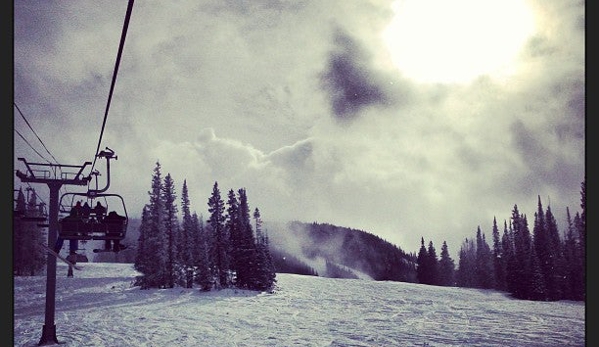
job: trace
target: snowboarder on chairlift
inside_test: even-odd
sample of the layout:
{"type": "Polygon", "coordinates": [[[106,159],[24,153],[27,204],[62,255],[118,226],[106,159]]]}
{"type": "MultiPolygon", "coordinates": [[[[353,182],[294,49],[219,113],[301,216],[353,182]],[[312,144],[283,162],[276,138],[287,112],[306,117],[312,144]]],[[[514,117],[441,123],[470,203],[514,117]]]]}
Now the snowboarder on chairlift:
{"type": "MultiPolygon", "coordinates": [[[[114,252],[118,252],[127,248],[127,246],[125,245],[121,245],[119,239],[114,239],[112,240],[108,239],[106,240],[105,241],[105,251],[110,251],[111,249],[111,240],[112,242],[112,251],[114,252]]],[[[118,215],[115,211],[110,211],[104,220],[107,221],[124,221],[126,218],[123,216],[118,215]]]]}

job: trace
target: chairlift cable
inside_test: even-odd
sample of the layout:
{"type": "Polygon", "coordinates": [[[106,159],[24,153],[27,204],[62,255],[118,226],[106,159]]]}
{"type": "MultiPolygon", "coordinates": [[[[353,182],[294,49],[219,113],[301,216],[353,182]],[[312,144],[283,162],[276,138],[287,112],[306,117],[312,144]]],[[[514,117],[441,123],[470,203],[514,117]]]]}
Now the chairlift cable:
{"type": "Polygon", "coordinates": [[[135,0],[129,0],[128,6],[123,27],[121,37],[114,70],[110,89],[105,111],[104,116],[103,122],[97,147],[92,165],[90,172],[93,172],[98,153],[99,153],[103,135],[105,128],[106,123],[111,101],[113,93],[119,66],[124,45],[127,31],[134,1],[135,0]]]}
{"type": "MultiPolygon", "coordinates": [[[[46,151],[55,161],[55,163],[58,163],[57,159],[55,158],[45,145],[44,143],[35,131],[26,118],[16,103],[17,102],[13,102],[13,103],[17,110],[28,126],[32,131],[35,135],[46,151]]],[[[40,156],[50,163],[50,161],[49,161],[36,151],[40,156]]],[[[24,139],[22,135],[20,133],[19,135],[24,139]]],[[[30,144],[29,146],[33,149],[33,148],[30,144]]]]}
{"type": "MultiPolygon", "coordinates": [[[[94,212],[95,223],[91,220],[86,219],[91,215],[89,208],[85,213],[86,220],[81,219],[76,210],[73,219],[70,215],[60,220],[59,236],[64,240],[76,240],[80,241],[95,240],[105,240],[105,250],[110,250],[110,242],[112,242],[112,251],[117,252],[124,249],[119,242],[125,238],[127,229],[127,213],[124,201],[120,195],[103,193],[104,190],[95,191],[92,199],[109,196],[118,197],[122,204],[125,216],[120,216],[114,211],[110,212],[105,215],[103,214],[107,212],[106,208],[102,214],[102,218],[94,212]]],[[[114,70],[99,140],[90,172],[87,193],[70,193],[74,199],[75,196],[84,196],[89,199],[89,188],[91,177],[94,173],[94,169],[96,161],[99,155],[105,156],[110,161],[111,155],[106,156],[100,151],[100,147],[105,127],[119,67],[134,0],[129,0],[114,70]]],[[[61,196],[59,205],[62,205],[62,200],[68,193],[61,196]]],[[[107,146],[107,150],[111,151],[107,146]]]]}
{"type": "MultiPolygon", "coordinates": [[[[32,144],[16,129],[13,129],[29,147],[38,155],[55,169],[57,168],[62,173],[60,166],[53,167],[54,164],[58,165],[58,161],[46,146],[37,133],[33,128],[27,119],[24,114],[18,106],[16,102],[13,101],[13,104],[27,125],[34,134],[43,147],[46,151],[52,158],[55,162],[53,163],[36,150],[32,144]]],[[[59,190],[65,190],[62,186],[59,190]]],[[[30,186],[30,184],[27,185],[30,186]]]]}
{"type": "Polygon", "coordinates": [[[16,129],[14,129],[14,133],[15,131],[27,145],[38,155],[47,162],[52,165],[53,163],[36,150],[21,133],[16,129]]]}

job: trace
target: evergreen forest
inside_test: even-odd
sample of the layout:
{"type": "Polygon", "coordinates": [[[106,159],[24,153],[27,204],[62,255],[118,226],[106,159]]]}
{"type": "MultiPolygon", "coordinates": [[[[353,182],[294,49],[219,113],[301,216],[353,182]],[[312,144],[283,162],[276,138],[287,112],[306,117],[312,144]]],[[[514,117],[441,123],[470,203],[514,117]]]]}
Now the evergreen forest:
{"type": "Polygon", "coordinates": [[[518,206],[514,204],[510,219],[499,225],[495,217],[492,223],[492,233],[489,242],[479,226],[474,237],[463,241],[459,253],[457,268],[449,255],[447,244],[443,242],[439,257],[432,241],[427,244],[422,236],[417,259],[417,277],[419,283],[431,285],[492,289],[509,292],[514,298],[541,301],[573,300],[586,301],[586,185],[584,180],[581,184],[581,212],[577,212],[572,216],[570,210],[566,210],[566,223],[565,230],[558,230],[557,221],[550,206],[543,207],[540,197],[531,228],[527,216],[519,211],[518,206]]]}
{"type": "MultiPolygon", "coordinates": [[[[232,288],[271,291],[276,287],[276,273],[290,273],[337,278],[359,278],[359,272],[377,281],[399,281],[431,285],[503,290],[518,299],[545,301],[569,300],[582,301],[586,300],[586,184],[581,182],[581,211],[572,215],[567,208],[565,230],[558,230],[557,222],[550,205],[544,209],[540,197],[531,227],[527,216],[514,205],[509,219],[500,224],[494,217],[489,240],[478,225],[474,237],[463,240],[456,261],[451,258],[448,245],[443,240],[439,256],[433,242],[422,237],[418,253],[407,253],[395,245],[367,232],[325,223],[291,221],[283,225],[264,223],[259,208],[250,209],[246,188],[230,189],[223,196],[216,180],[207,202],[207,219],[191,210],[187,181],[183,181],[180,198],[170,173],[163,177],[161,165],[156,161],[146,203],[139,219],[132,219],[125,241],[130,247],[114,258],[101,253],[96,255],[95,261],[118,261],[132,263],[141,274],[135,281],[142,288],[198,288],[204,291],[232,288]],[[312,264],[319,258],[326,264],[319,271],[312,264]],[[295,246],[289,247],[289,240],[293,240],[295,246]]],[[[47,238],[47,216],[45,205],[30,186],[25,191],[15,189],[13,221],[13,276],[36,276],[44,271],[46,255],[41,245],[47,238]]]]}
{"type": "Polygon", "coordinates": [[[143,288],[171,288],[178,286],[189,288],[197,287],[203,291],[216,290],[233,287],[243,289],[265,291],[273,291],[276,281],[276,275],[269,250],[268,237],[262,228],[262,220],[258,207],[251,211],[245,188],[229,190],[224,200],[217,182],[214,183],[211,195],[208,200],[208,218],[205,222],[196,212],[190,211],[190,203],[187,182],[183,182],[181,194],[181,221],[179,221],[176,189],[174,181],[169,173],[162,179],[161,164],[157,162],[153,174],[149,196],[149,202],[143,207],[134,267],[141,273],[136,284],[143,288]]]}

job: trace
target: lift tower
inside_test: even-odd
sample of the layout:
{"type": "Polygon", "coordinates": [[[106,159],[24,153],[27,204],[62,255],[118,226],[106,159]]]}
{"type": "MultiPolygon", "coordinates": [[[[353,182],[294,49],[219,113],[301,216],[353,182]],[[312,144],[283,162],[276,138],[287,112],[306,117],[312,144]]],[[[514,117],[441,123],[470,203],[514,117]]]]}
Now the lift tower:
{"type": "MultiPolygon", "coordinates": [[[[59,193],[60,188],[64,185],[73,185],[86,186],[91,177],[83,177],[82,172],[86,166],[92,164],[91,162],[86,162],[82,165],[69,165],[38,163],[29,163],[23,158],[17,158],[25,164],[27,170],[24,173],[16,169],[16,176],[20,178],[22,182],[35,183],[44,183],[48,185],[49,189],[49,219],[48,246],[52,248],[56,241],[58,233],[59,193]]],[[[59,343],[56,336],[55,312],[56,275],[57,261],[55,257],[47,256],[47,271],[46,294],[45,319],[42,335],[38,345],[50,345],[59,343]]]]}

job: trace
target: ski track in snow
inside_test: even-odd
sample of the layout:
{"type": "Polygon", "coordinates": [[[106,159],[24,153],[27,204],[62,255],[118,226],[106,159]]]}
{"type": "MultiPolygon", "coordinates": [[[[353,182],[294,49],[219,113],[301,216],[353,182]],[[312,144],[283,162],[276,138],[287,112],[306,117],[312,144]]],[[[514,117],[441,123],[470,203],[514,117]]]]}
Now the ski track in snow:
{"type": "MultiPolygon", "coordinates": [[[[379,282],[357,279],[336,279],[288,274],[277,274],[277,290],[272,294],[230,289],[207,292],[182,288],[141,290],[131,285],[136,274],[131,264],[85,263],[82,271],[76,271],[74,278],[66,278],[66,266],[58,263],[55,318],[57,337],[62,346],[126,347],[187,346],[231,347],[282,346],[426,346],[430,347],[453,346],[527,346],[585,346],[585,306],[583,302],[536,302],[511,299],[504,293],[488,290],[438,287],[396,282],[379,282]]],[[[38,346],[44,324],[46,275],[33,277],[14,277],[14,346],[38,346]]]]}

